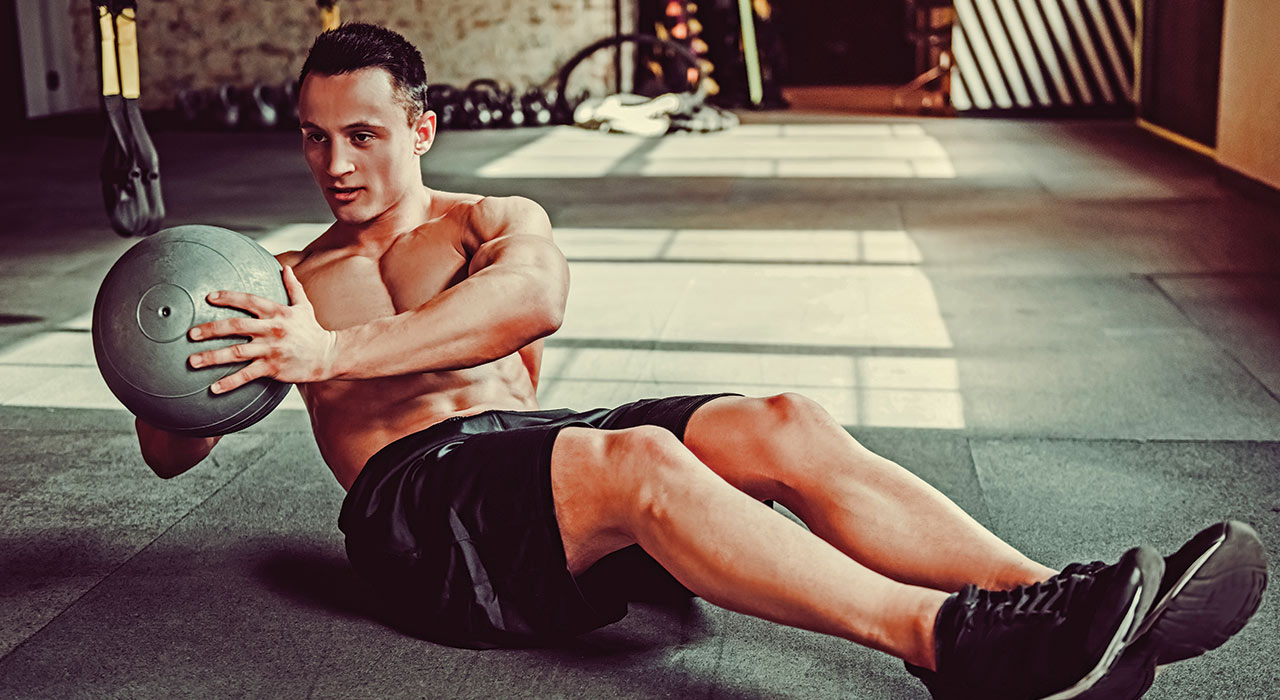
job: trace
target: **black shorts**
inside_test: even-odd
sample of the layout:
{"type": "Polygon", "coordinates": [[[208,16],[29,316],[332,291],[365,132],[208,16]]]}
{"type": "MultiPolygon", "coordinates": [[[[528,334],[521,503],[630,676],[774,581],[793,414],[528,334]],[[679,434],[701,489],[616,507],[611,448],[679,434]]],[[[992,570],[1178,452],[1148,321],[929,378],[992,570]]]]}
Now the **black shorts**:
{"type": "Polygon", "coordinates": [[[394,442],[372,457],[352,486],[342,506],[339,527],[345,535],[348,558],[359,575],[373,586],[391,622],[409,633],[451,645],[476,648],[546,644],[615,622],[626,614],[628,601],[692,595],[635,545],[610,555],[576,578],[569,573],[552,499],[550,472],[552,448],[559,430],[570,425],[614,430],[649,424],[666,428],[682,440],[690,415],[707,401],[734,393],[640,400],[614,409],[514,411],[492,411],[449,419],[394,442]]]}

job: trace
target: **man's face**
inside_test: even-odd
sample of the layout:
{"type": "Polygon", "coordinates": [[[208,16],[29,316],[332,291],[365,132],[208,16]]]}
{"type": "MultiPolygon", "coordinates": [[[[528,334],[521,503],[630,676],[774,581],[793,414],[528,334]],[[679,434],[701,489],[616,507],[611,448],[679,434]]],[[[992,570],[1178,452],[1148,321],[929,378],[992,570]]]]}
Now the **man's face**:
{"type": "Polygon", "coordinates": [[[313,176],[338,221],[350,224],[362,224],[376,219],[397,204],[411,188],[420,188],[422,184],[419,157],[429,149],[435,134],[434,114],[428,111],[412,126],[408,124],[405,109],[395,100],[390,74],[378,67],[335,76],[309,74],[300,89],[299,106],[304,155],[313,176]]]}

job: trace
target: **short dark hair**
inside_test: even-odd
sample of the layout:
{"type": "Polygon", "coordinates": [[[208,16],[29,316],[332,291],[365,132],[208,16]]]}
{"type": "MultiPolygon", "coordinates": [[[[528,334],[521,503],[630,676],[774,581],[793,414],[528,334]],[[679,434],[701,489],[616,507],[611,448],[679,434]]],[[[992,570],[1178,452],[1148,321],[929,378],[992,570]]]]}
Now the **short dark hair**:
{"type": "Polygon", "coordinates": [[[396,99],[406,110],[410,125],[427,110],[427,83],[424,62],[417,48],[397,32],[380,26],[364,23],[346,23],[337,28],[323,32],[315,40],[300,73],[299,87],[309,73],[334,76],[352,72],[366,68],[382,68],[390,74],[396,99]]]}

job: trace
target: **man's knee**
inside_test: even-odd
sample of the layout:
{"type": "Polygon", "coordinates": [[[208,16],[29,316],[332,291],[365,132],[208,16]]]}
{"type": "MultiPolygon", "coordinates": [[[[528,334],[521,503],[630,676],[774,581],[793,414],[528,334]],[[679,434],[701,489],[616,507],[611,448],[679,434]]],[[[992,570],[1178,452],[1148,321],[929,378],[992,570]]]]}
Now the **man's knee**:
{"type": "Polygon", "coordinates": [[[630,428],[611,430],[566,428],[557,441],[552,463],[564,462],[561,472],[567,478],[589,481],[603,499],[620,507],[641,503],[654,487],[666,480],[676,478],[677,473],[689,467],[689,461],[697,461],[670,431],[657,426],[643,425],[630,428]]]}
{"type": "Polygon", "coordinates": [[[668,458],[679,452],[681,444],[671,432],[658,426],[650,425],[642,425],[623,429],[602,431],[602,438],[607,458],[620,463],[643,462],[668,458]]]}
{"type": "Polygon", "coordinates": [[[858,477],[864,469],[881,459],[858,442],[817,402],[801,394],[788,392],[756,400],[752,412],[755,416],[746,432],[751,442],[746,453],[757,455],[770,465],[783,493],[818,488],[841,475],[858,477]],[[840,459],[830,459],[834,453],[840,459]]]}
{"type": "Polygon", "coordinates": [[[639,426],[632,428],[607,432],[605,439],[608,460],[625,480],[625,495],[629,517],[649,520],[660,516],[676,491],[688,488],[694,479],[718,478],[704,465],[668,430],[655,426],[639,426]]]}
{"type": "Polygon", "coordinates": [[[775,430],[761,432],[765,436],[785,436],[802,444],[811,439],[821,440],[824,436],[834,436],[846,443],[846,447],[859,455],[874,456],[863,446],[819,403],[801,394],[789,392],[761,399],[764,411],[768,416],[768,420],[775,430]]]}
{"type": "Polygon", "coordinates": [[[773,463],[790,463],[795,461],[798,451],[815,445],[826,444],[832,436],[845,442],[845,447],[861,451],[861,447],[827,411],[821,404],[801,394],[787,392],[771,396],[739,399],[737,403],[723,405],[723,409],[698,426],[702,432],[703,441],[736,440],[735,450],[741,455],[751,455],[773,463]]]}
{"type": "Polygon", "coordinates": [[[791,392],[786,392],[761,399],[761,409],[770,423],[779,428],[827,428],[838,427],[838,423],[830,415],[822,405],[802,394],[791,392]]]}

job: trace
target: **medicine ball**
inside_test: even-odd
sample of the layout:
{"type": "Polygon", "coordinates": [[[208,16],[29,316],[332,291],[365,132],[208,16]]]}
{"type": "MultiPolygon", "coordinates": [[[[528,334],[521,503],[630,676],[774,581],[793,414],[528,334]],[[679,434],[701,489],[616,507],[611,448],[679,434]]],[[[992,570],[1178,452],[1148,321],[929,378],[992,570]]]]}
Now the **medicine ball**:
{"type": "Polygon", "coordinates": [[[92,339],[98,367],[109,388],[125,407],[146,422],[169,432],[191,436],[213,436],[238,431],[262,419],[284,399],[291,385],[263,377],[224,394],[213,394],[210,385],[249,364],[219,365],[193,369],[187,360],[192,353],[230,346],[248,338],[218,338],[193,343],[188,336],[189,328],[211,321],[250,314],[241,310],[208,304],[206,295],[219,290],[247,292],[283,304],[289,304],[280,266],[274,257],[250,238],[223,228],[201,225],[187,225],[166,229],[134,245],[113,265],[101,285],[93,310],[92,339]]]}

